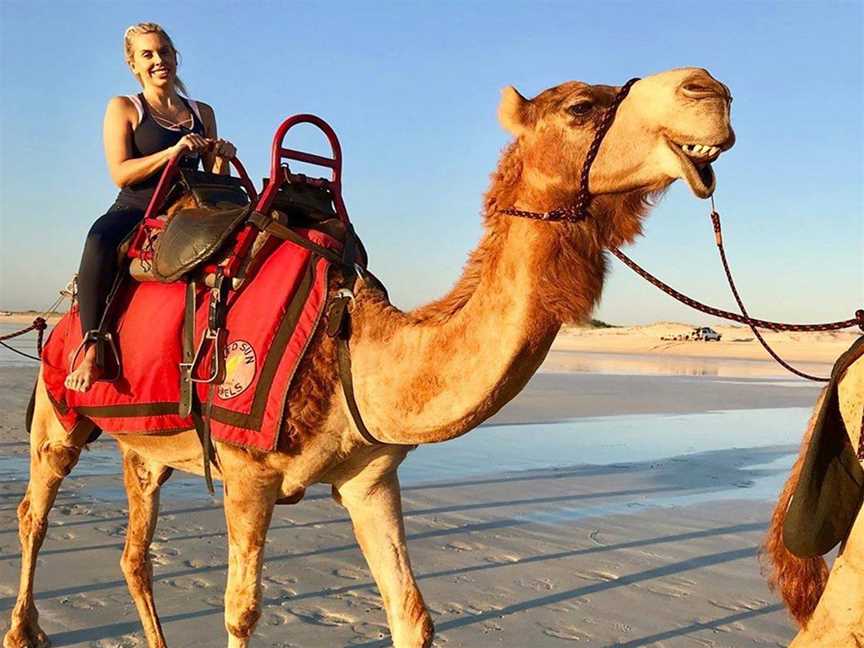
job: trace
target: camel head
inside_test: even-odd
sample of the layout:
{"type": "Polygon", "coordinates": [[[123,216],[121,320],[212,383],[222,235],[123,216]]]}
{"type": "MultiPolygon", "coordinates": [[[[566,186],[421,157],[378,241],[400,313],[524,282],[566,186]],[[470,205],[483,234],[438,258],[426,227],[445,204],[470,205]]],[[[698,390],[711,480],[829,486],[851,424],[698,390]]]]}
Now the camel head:
{"type": "MultiPolygon", "coordinates": [[[[735,138],[730,122],[731,95],[727,87],[701,68],[682,68],[659,73],[637,81],[619,107],[611,127],[603,140],[590,172],[589,187],[592,194],[597,195],[636,191],[645,194],[663,190],[677,178],[684,179],[697,197],[708,198],[717,184],[710,164],[734,144],[735,138]]],[[[545,209],[567,206],[579,189],[579,180],[584,160],[604,110],[611,105],[619,88],[573,81],[548,89],[532,99],[526,99],[513,87],[504,88],[498,116],[503,126],[516,137],[522,163],[523,188],[535,196],[528,208],[545,209]]]]}

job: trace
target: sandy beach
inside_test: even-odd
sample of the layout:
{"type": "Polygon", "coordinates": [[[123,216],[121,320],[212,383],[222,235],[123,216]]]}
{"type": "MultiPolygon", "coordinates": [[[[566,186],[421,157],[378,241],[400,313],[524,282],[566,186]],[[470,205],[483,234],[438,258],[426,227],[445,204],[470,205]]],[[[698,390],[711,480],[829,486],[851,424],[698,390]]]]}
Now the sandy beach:
{"type": "MultiPolygon", "coordinates": [[[[510,405],[477,431],[453,442],[415,450],[400,470],[412,563],[437,628],[436,647],[662,646],[786,646],[796,630],[761,577],[757,549],[766,528],[772,501],[790,465],[819,386],[784,375],[780,368],[738,351],[723,354],[724,343],[699,343],[698,353],[642,348],[637,336],[601,332],[606,330],[563,332],[541,371],[510,405]]],[[[355,543],[345,511],[332,501],[326,488],[312,488],[302,504],[278,508],[268,538],[263,615],[253,645],[287,648],[390,645],[378,594],[355,543]]],[[[113,440],[103,436],[86,452],[60,492],[40,560],[36,589],[42,624],[56,646],[146,646],[119,568],[125,524],[125,502],[113,440]]],[[[209,498],[199,478],[177,474],[165,485],[154,550],[156,599],[169,646],[223,646],[222,596],[227,560],[225,525],[219,498],[209,498]]],[[[14,509],[26,485],[27,436],[21,421],[36,369],[0,365],[5,390],[0,395],[0,628],[6,629],[17,586],[18,550],[14,509]]],[[[827,374],[838,340],[816,340],[796,358],[812,369],[827,374]]]]}

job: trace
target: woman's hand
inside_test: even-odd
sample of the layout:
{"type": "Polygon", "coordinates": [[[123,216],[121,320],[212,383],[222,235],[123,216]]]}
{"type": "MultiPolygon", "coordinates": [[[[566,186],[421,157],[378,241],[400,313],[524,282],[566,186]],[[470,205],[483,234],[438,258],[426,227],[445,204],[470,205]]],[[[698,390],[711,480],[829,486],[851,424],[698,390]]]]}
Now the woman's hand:
{"type": "Polygon", "coordinates": [[[205,153],[212,143],[196,133],[190,133],[185,135],[171,148],[172,152],[172,157],[189,153],[205,153]]]}
{"type": "Polygon", "coordinates": [[[236,155],[236,149],[233,144],[225,140],[218,139],[213,142],[213,154],[217,157],[228,159],[233,159],[236,155]]]}

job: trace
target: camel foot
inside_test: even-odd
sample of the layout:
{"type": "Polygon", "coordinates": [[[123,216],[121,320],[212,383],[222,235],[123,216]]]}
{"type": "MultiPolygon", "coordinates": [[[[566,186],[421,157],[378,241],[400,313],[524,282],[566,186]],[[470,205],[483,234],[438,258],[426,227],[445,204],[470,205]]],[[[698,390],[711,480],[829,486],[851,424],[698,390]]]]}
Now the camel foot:
{"type": "Polygon", "coordinates": [[[3,640],[3,648],[49,648],[51,643],[47,636],[41,629],[36,622],[14,625],[5,636],[3,640]]]}

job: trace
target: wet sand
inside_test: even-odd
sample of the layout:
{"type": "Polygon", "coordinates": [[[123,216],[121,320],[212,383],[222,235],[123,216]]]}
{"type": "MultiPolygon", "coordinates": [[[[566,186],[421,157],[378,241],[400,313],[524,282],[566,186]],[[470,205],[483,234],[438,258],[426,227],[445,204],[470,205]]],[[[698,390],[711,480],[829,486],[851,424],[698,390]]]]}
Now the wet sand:
{"type": "MultiPolygon", "coordinates": [[[[437,628],[436,646],[448,647],[667,646],[785,646],[794,634],[793,627],[762,579],[756,553],[770,513],[770,500],[786,474],[818,387],[781,378],[654,375],[648,370],[638,375],[539,373],[521,395],[483,428],[453,443],[417,450],[400,470],[412,563],[437,628]],[[709,427],[712,433],[676,454],[663,444],[709,427]]],[[[388,646],[389,642],[379,597],[355,543],[347,516],[323,488],[313,488],[301,505],[278,508],[268,537],[263,614],[252,645],[277,647],[388,646]]],[[[119,568],[125,524],[125,504],[112,441],[104,437],[94,444],[60,491],[37,574],[37,598],[42,624],[56,646],[146,646],[119,568]]],[[[219,501],[208,497],[200,479],[176,474],[166,485],[154,549],[156,601],[170,646],[225,646],[221,603],[227,560],[225,524],[219,501]]],[[[14,509],[25,487],[27,440],[21,421],[35,370],[0,368],[0,511],[0,628],[6,629],[17,586],[18,550],[14,509]]]]}

